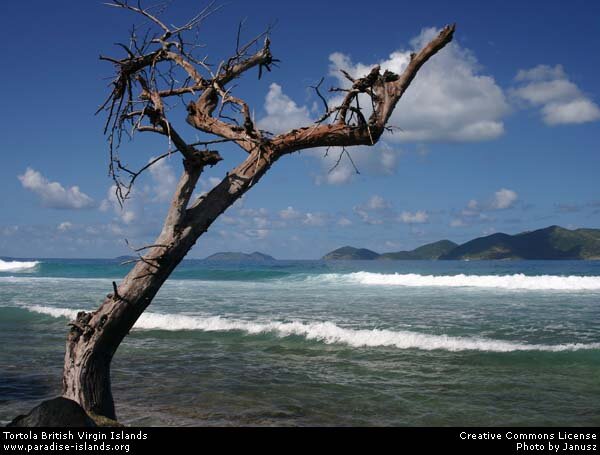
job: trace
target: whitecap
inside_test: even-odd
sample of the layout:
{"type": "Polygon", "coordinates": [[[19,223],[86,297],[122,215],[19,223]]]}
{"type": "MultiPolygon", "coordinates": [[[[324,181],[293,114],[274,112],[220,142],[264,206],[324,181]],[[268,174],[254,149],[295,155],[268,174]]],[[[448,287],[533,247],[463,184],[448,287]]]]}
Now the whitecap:
{"type": "Polygon", "coordinates": [[[31,269],[35,267],[39,264],[39,261],[24,261],[26,262],[18,261],[4,261],[0,259],[0,272],[14,272],[26,270],[31,269]]]}
{"type": "Polygon", "coordinates": [[[544,275],[530,276],[522,274],[500,275],[439,275],[401,274],[397,273],[391,274],[374,273],[361,271],[347,274],[325,274],[310,278],[314,281],[346,283],[366,285],[418,287],[462,287],[491,288],[513,290],[551,290],[574,291],[600,291],[600,276],[574,276],[544,275]]]}
{"type": "MultiPolygon", "coordinates": [[[[331,344],[340,344],[355,347],[393,347],[401,349],[464,351],[508,352],[521,351],[540,351],[555,352],[600,349],[600,343],[568,343],[551,345],[545,344],[531,344],[522,342],[481,338],[429,334],[403,330],[365,329],[353,329],[341,327],[333,322],[269,321],[253,321],[225,318],[218,316],[199,316],[179,314],[163,314],[148,312],[143,314],[133,328],[141,330],[188,331],[221,332],[238,331],[251,335],[269,333],[280,337],[299,336],[306,339],[331,344]]],[[[56,317],[74,318],[79,310],[40,306],[23,306],[28,310],[56,317]]]]}

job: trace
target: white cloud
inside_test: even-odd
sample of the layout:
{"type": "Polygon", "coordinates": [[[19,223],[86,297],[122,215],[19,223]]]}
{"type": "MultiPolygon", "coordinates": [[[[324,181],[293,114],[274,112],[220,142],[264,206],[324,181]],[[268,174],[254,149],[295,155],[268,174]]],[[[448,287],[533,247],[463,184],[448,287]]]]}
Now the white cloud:
{"type": "Polygon", "coordinates": [[[468,202],[467,206],[469,209],[474,210],[478,210],[479,208],[479,204],[477,200],[473,199],[472,199],[468,202]]]}
{"type": "Polygon", "coordinates": [[[271,132],[275,134],[280,133],[304,126],[309,126],[312,122],[308,110],[305,106],[299,107],[291,98],[284,94],[280,85],[272,83],[266,96],[264,107],[268,115],[257,122],[258,127],[271,132]]]}
{"type": "Polygon", "coordinates": [[[60,232],[65,232],[70,230],[73,228],[73,224],[70,222],[66,221],[61,223],[60,223],[57,228],[60,232]]]}
{"type": "Polygon", "coordinates": [[[261,236],[266,236],[269,232],[263,233],[258,231],[268,231],[267,228],[274,227],[278,227],[278,220],[273,220],[266,208],[239,208],[228,214],[230,215],[223,215],[218,218],[219,221],[226,225],[233,226],[238,226],[247,229],[247,234],[255,238],[261,236]]]}
{"type": "Polygon", "coordinates": [[[130,198],[126,200],[120,206],[116,193],[116,185],[112,185],[108,190],[106,199],[103,200],[100,206],[100,211],[107,211],[112,208],[114,212],[124,224],[130,224],[134,221],[139,220],[143,214],[144,210],[143,196],[137,193],[135,189],[131,192],[130,198]]]}
{"type": "Polygon", "coordinates": [[[23,187],[33,192],[39,196],[44,206],[57,209],[86,209],[94,207],[95,203],[93,199],[81,191],[78,186],[73,186],[67,189],[58,182],[49,182],[40,172],[28,167],[23,175],[17,176],[23,187]]]}
{"type": "MultiPolygon", "coordinates": [[[[317,184],[325,183],[335,185],[344,184],[350,182],[356,173],[356,171],[351,165],[351,163],[341,161],[337,166],[329,156],[331,155],[321,156],[323,169],[325,173],[316,177],[315,182],[317,184]],[[327,166],[330,164],[335,167],[327,166]]],[[[307,151],[306,154],[317,156],[318,151],[307,151]]],[[[332,150],[337,152],[337,148],[332,150]]]]}
{"type": "Polygon", "coordinates": [[[515,78],[517,81],[536,80],[559,79],[565,77],[565,73],[562,65],[557,65],[553,67],[546,65],[539,65],[535,67],[528,70],[519,70],[515,78]]]}
{"type": "Polygon", "coordinates": [[[518,195],[515,191],[503,188],[495,192],[493,200],[491,204],[491,208],[500,210],[505,209],[511,208],[518,199],[518,195]]]}
{"type": "MultiPolygon", "coordinates": [[[[170,202],[176,187],[177,181],[173,168],[167,161],[167,159],[162,159],[151,166],[149,169],[153,182],[153,190],[155,194],[154,200],[157,202],[170,202]]],[[[149,161],[152,161],[156,157],[152,157],[149,161]]]]}
{"type": "MultiPolygon", "coordinates": [[[[323,149],[312,149],[304,151],[305,155],[318,158],[321,162],[323,172],[315,178],[315,183],[320,184],[324,183],[335,185],[349,183],[357,174],[355,167],[361,172],[366,172],[378,175],[388,175],[394,172],[397,165],[399,150],[394,150],[382,143],[375,148],[362,146],[348,148],[352,161],[346,156],[339,157],[343,150],[333,146],[328,152],[323,149]]],[[[265,109],[268,114],[257,122],[259,128],[264,129],[276,134],[313,124],[314,120],[310,115],[309,110],[306,106],[300,106],[284,93],[280,85],[272,83],[265,100],[265,109]]]]}
{"type": "Polygon", "coordinates": [[[225,215],[221,215],[219,218],[219,220],[228,225],[234,225],[239,224],[239,220],[237,218],[225,215]]]}
{"type": "Polygon", "coordinates": [[[429,215],[424,211],[420,210],[413,213],[407,211],[403,211],[398,217],[398,221],[409,224],[416,223],[426,223],[429,219],[429,215]]]}
{"type": "Polygon", "coordinates": [[[342,148],[334,147],[330,148],[328,152],[322,149],[307,150],[302,153],[321,159],[322,169],[323,173],[315,179],[315,184],[320,184],[324,183],[334,185],[346,184],[350,182],[358,175],[357,170],[362,174],[377,175],[390,175],[394,173],[398,164],[398,158],[402,152],[401,150],[392,148],[384,142],[381,142],[374,147],[362,146],[348,147],[346,149],[350,157],[344,153],[342,148]]]}
{"type": "Polygon", "coordinates": [[[384,220],[378,217],[373,217],[372,214],[365,210],[359,207],[354,207],[354,211],[363,222],[367,224],[374,225],[379,225],[383,224],[384,220]]]}
{"type": "Polygon", "coordinates": [[[542,107],[542,112],[545,122],[550,125],[567,124],[576,124],[594,121],[600,119],[600,110],[598,106],[588,99],[580,98],[569,102],[561,103],[551,103],[542,107]]]}
{"type": "Polygon", "coordinates": [[[258,217],[262,216],[263,217],[268,215],[268,210],[265,208],[260,208],[256,209],[252,208],[240,208],[239,211],[240,216],[245,217],[258,217]]]}
{"type": "Polygon", "coordinates": [[[470,225],[474,223],[492,222],[496,219],[488,214],[491,211],[505,210],[514,207],[519,198],[518,192],[506,188],[502,188],[497,191],[489,198],[485,202],[481,203],[474,199],[469,200],[466,207],[459,212],[455,218],[451,220],[450,227],[461,227],[470,225]]]}
{"type": "MultiPolygon", "coordinates": [[[[315,177],[315,184],[346,184],[358,176],[355,167],[362,173],[389,175],[395,172],[401,151],[390,147],[386,142],[425,141],[476,141],[493,139],[504,133],[502,118],[510,111],[504,95],[492,77],[482,74],[479,64],[471,52],[453,42],[442,50],[423,67],[391,117],[389,124],[398,127],[402,130],[393,134],[386,133],[383,140],[375,147],[357,146],[348,149],[354,164],[345,156],[340,156],[342,149],[332,148],[326,154],[324,150],[308,150],[303,153],[321,159],[323,172],[315,177]]],[[[257,122],[260,128],[278,133],[310,124],[314,120],[308,107],[299,105],[284,93],[280,85],[272,83],[265,101],[266,116],[257,122]]],[[[368,64],[353,63],[349,57],[339,52],[330,55],[330,73],[339,79],[339,85],[347,87],[349,83],[338,70],[343,69],[357,77],[365,76],[375,64],[400,74],[409,62],[411,52],[418,50],[436,35],[437,31],[432,28],[423,30],[412,42],[409,49],[395,51],[385,60],[368,64]]],[[[339,104],[340,97],[333,97],[328,104],[333,105],[339,104]]],[[[369,102],[363,102],[365,113],[369,114],[369,102]]]]}
{"type": "Polygon", "coordinates": [[[307,212],[304,217],[302,223],[308,226],[324,226],[327,222],[328,218],[326,214],[320,213],[315,213],[307,212]]]}
{"type": "Polygon", "coordinates": [[[254,217],[253,219],[252,217],[253,224],[258,228],[263,229],[269,226],[270,224],[269,220],[265,217],[254,217]]]}
{"type": "Polygon", "coordinates": [[[259,240],[263,240],[269,236],[270,232],[268,229],[250,229],[245,231],[245,234],[249,237],[259,240]]]}
{"type": "Polygon", "coordinates": [[[466,224],[464,220],[457,218],[452,220],[451,219],[450,226],[453,227],[462,227],[466,226],[466,224]]]}
{"type": "Polygon", "coordinates": [[[547,65],[539,65],[531,69],[519,71],[515,79],[524,84],[512,91],[512,95],[532,106],[539,107],[544,122],[549,125],[570,124],[576,124],[600,120],[600,108],[578,88],[576,84],[570,81],[562,66],[558,65],[551,67],[547,65]]]}
{"type": "Polygon", "coordinates": [[[391,204],[382,197],[378,195],[373,195],[369,200],[366,205],[366,209],[367,208],[371,210],[378,210],[387,208],[391,208],[391,204]]]}
{"type": "Polygon", "coordinates": [[[338,226],[346,227],[349,226],[353,224],[352,221],[347,218],[343,217],[337,221],[338,226]]]}
{"type": "Polygon", "coordinates": [[[391,218],[393,214],[392,204],[379,195],[372,195],[367,202],[353,207],[354,212],[364,223],[372,225],[379,225],[383,224],[385,218],[391,218]]]}
{"type": "MultiPolygon", "coordinates": [[[[509,108],[502,90],[496,83],[493,77],[481,74],[481,68],[473,53],[454,42],[443,49],[424,65],[399,103],[388,124],[401,128],[400,132],[386,136],[386,140],[395,141],[479,141],[493,139],[503,134],[504,130],[502,119],[508,112],[509,108]]],[[[384,70],[390,70],[400,75],[410,60],[410,53],[419,50],[438,33],[434,28],[422,29],[419,36],[411,41],[411,49],[395,51],[385,60],[368,64],[353,63],[349,57],[340,53],[335,53],[330,56],[331,66],[331,74],[338,77],[340,84],[347,86],[348,82],[338,70],[343,68],[355,77],[365,76],[376,63],[384,70]]]]}
{"type": "Polygon", "coordinates": [[[292,206],[288,206],[286,209],[279,211],[279,217],[284,220],[291,220],[300,218],[302,215],[299,211],[295,210],[292,206]]]}

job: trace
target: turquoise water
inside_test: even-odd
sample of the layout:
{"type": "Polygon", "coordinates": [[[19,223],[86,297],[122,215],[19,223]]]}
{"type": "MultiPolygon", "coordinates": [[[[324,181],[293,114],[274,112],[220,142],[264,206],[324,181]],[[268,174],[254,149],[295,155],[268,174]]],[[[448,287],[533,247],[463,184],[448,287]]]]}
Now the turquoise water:
{"type": "MultiPolygon", "coordinates": [[[[113,362],[113,389],[120,421],[137,425],[600,425],[600,262],[588,261],[357,261],[351,262],[289,261],[255,264],[212,264],[199,261],[184,261],[123,343],[113,362]]],[[[0,424],[59,393],[66,324],[80,309],[93,310],[111,289],[111,281],[123,276],[129,268],[107,260],[30,260],[38,263],[18,263],[5,258],[0,264],[0,424]]]]}

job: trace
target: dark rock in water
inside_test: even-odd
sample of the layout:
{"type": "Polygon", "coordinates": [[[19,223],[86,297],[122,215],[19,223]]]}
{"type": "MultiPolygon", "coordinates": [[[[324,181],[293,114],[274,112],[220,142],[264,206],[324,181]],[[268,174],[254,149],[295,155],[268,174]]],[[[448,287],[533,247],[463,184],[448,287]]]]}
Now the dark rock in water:
{"type": "Polygon", "coordinates": [[[16,417],[7,427],[95,427],[97,426],[78,403],[69,399],[62,397],[52,399],[42,402],[39,406],[35,407],[29,414],[16,417]]]}

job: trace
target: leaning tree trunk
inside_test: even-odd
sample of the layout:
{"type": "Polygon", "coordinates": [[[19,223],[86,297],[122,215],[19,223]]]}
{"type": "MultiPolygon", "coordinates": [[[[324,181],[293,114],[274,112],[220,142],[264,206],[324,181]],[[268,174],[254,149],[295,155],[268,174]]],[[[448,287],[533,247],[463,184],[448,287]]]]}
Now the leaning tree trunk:
{"type": "Polygon", "coordinates": [[[139,258],[136,264],[119,285],[113,282],[113,292],[107,295],[100,307],[94,312],[80,312],[71,326],[67,339],[63,378],[63,396],[78,402],[83,408],[96,414],[115,419],[116,417],[110,382],[110,364],[115,351],[175,268],[213,221],[260,179],[276,158],[269,150],[261,149],[251,153],[244,162],[230,173],[222,182],[190,208],[186,208],[202,169],[202,165],[191,166],[186,159],[184,173],[180,180],[161,233],[145,255],[139,258]]]}
{"type": "Polygon", "coordinates": [[[192,230],[188,229],[182,237],[163,233],[157,240],[157,244],[170,245],[166,248],[154,247],[147,256],[160,256],[160,261],[149,259],[145,262],[140,260],[118,287],[114,285],[115,291],[107,296],[98,310],[92,313],[80,312],[77,316],[68,335],[63,378],[63,395],[80,403],[85,409],[110,418],[116,419],[110,383],[110,364],[116,349],[174,269],[194,243],[195,239],[192,230]]]}

